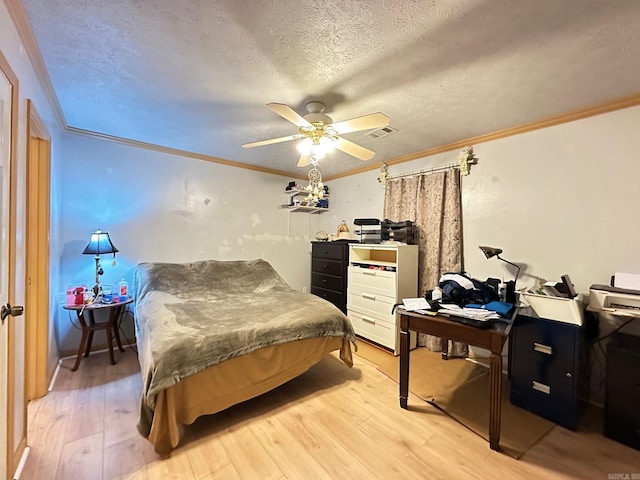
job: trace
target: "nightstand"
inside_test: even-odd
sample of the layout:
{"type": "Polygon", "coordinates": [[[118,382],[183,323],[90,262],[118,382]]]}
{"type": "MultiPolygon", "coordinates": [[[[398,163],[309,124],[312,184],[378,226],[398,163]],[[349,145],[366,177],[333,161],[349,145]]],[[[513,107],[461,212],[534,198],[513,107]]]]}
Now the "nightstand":
{"type": "Polygon", "coordinates": [[[117,322],[124,311],[126,306],[134,301],[130,297],[128,300],[114,303],[94,303],[82,305],[63,305],[64,309],[75,311],[82,330],[82,335],[75,363],[71,370],[76,371],[79,366],[82,356],[88,357],[93,339],[94,332],[97,330],[106,330],[107,341],[111,364],[116,365],[114,357],[113,346],[113,337],[115,336],[117,345],[121,352],[125,351],[121,343],[117,322]],[[104,322],[96,322],[93,314],[97,311],[103,311],[108,313],[108,319],[104,322]]]}

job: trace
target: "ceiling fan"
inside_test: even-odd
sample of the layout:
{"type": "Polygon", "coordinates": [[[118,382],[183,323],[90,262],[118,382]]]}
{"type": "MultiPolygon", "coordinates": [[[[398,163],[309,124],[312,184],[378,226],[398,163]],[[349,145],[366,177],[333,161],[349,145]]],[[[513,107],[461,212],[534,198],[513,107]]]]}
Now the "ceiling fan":
{"type": "Polygon", "coordinates": [[[325,109],[324,103],[317,101],[313,101],[306,104],[307,114],[303,116],[300,115],[287,105],[279,103],[268,103],[267,106],[276,113],[297,126],[299,130],[297,134],[250,143],[242,144],[242,148],[249,148],[298,139],[304,139],[297,145],[301,153],[297,166],[302,167],[312,164],[317,165],[318,161],[327,153],[335,148],[364,161],[371,159],[376,153],[341,137],[342,134],[384,127],[389,124],[389,117],[379,112],[334,123],[331,117],[323,113],[325,109]]]}

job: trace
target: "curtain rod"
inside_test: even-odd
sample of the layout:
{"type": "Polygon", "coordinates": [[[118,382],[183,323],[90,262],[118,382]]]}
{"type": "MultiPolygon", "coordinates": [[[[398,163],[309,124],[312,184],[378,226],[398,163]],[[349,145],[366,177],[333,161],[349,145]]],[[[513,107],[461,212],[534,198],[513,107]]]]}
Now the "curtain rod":
{"type": "Polygon", "coordinates": [[[466,146],[458,155],[458,162],[439,167],[434,167],[430,169],[425,169],[415,172],[393,175],[388,175],[388,165],[384,162],[380,169],[381,173],[377,180],[383,184],[390,180],[413,176],[423,175],[445,170],[455,169],[459,169],[461,175],[465,176],[470,174],[470,167],[478,162],[478,158],[474,154],[472,146],[466,146]]]}
{"type": "Polygon", "coordinates": [[[425,169],[415,172],[393,175],[387,176],[386,180],[388,181],[406,177],[415,176],[433,173],[446,170],[455,169],[459,169],[461,165],[455,164],[451,164],[439,167],[434,167],[430,169],[425,169]]]}

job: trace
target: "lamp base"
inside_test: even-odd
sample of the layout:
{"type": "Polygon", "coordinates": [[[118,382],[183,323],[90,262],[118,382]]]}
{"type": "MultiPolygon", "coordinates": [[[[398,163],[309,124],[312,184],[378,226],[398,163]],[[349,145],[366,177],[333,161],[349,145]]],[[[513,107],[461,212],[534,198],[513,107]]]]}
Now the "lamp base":
{"type": "Polygon", "coordinates": [[[516,304],[516,302],[515,281],[509,281],[505,282],[505,291],[506,289],[505,298],[505,302],[514,305],[516,304]]]}

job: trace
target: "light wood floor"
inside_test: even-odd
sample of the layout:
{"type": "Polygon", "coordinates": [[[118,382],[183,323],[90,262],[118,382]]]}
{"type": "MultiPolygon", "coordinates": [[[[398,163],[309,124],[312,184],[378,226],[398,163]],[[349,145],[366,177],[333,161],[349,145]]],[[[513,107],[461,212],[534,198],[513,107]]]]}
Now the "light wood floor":
{"type": "Polygon", "coordinates": [[[441,478],[486,479],[500,478],[517,479],[608,479],[610,474],[628,474],[630,478],[640,478],[640,452],[603,437],[599,418],[589,413],[576,433],[557,426],[519,460],[489,449],[487,442],[444,414],[413,396],[409,400],[410,410],[399,409],[397,384],[378,371],[375,364],[355,354],[355,366],[351,370],[331,354],[306,373],[276,390],[216,415],[199,419],[186,430],[182,443],[169,458],[158,458],[148,442],[136,432],[136,424],[141,380],[135,352],[128,350],[117,355],[118,365],[110,366],[106,353],[93,354],[82,362],[77,372],[70,372],[71,360],[64,360],[52,392],[30,404],[28,440],[31,450],[20,480],[178,479],[182,480],[243,479],[437,479],[441,478]]]}

